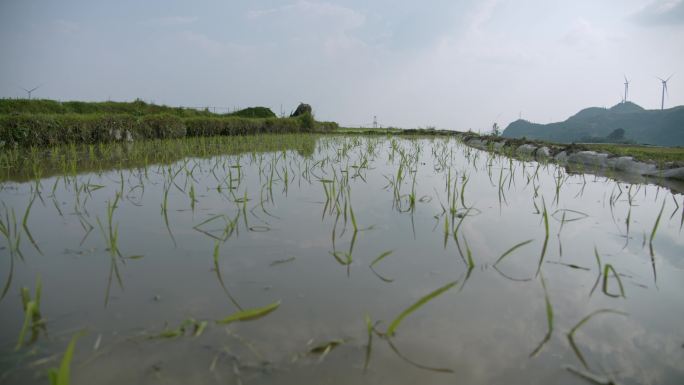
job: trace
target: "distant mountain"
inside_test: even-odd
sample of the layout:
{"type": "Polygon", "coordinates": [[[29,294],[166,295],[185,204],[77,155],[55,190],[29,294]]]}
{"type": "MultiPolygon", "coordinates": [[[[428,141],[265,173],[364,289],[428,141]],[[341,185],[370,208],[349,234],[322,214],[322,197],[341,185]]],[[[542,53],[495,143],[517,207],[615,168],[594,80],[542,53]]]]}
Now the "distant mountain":
{"type": "Polygon", "coordinates": [[[564,121],[547,124],[538,124],[523,120],[517,120],[508,125],[502,135],[503,137],[536,139],[562,143],[596,141],[612,141],[608,137],[614,138],[617,129],[624,130],[623,140],[640,144],[647,144],[665,146],[684,146],[684,105],[664,110],[646,110],[631,102],[617,104],[609,109],[594,107],[586,108],[564,121]]]}

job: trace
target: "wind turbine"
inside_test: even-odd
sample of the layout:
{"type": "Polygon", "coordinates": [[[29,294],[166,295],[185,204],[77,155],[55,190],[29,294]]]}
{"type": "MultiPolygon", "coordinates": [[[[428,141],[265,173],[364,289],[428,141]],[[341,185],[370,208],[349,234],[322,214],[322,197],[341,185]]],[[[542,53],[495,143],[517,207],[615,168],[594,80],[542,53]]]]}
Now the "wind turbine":
{"type": "Polygon", "coordinates": [[[659,77],[656,77],[661,81],[662,85],[661,102],[661,110],[665,109],[664,108],[664,99],[667,92],[667,83],[673,75],[672,73],[667,79],[663,79],[659,77]]]}
{"type": "Polygon", "coordinates": [[[625,86],[624,92],[624,96],[623,103],[626,103],[627,101],[628,93],[629,81],[626,76],[627,75],[623,75],[625,80],[624,86],[625,86]]]}
{"type": "Polygon", "coordinates": [[[31,98],[31,96],[32,92],[36,90],[42,86],[42,84],[30,89],[30,90],[20,86],[23,90],[27,92],[29,101],[31,98]]]}

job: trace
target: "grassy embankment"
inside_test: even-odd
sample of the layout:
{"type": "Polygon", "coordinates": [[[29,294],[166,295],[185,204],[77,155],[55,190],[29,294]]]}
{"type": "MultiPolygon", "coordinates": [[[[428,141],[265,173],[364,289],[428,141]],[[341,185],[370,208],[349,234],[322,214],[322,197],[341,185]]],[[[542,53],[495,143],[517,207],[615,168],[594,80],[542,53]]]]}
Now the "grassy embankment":
{"type": "Polygon", "coordinates": [[[665,167],[680,167],[684,166],[684,148],[680,147],[662,147],[642,145],[622,144],[611,144],[575,143],[569,144],[557,143],[521,138],[506,138],[467,132],[469,133],[458,133],[465,139],[475,138],[490,142],[498,142],[505,141],[505,148],[516,148],[523,144],[531,144],[537,147],[548,147],[553,155],[563,150],[569,153],[581,151],[594,151],[602,153],[606,153],[615,156],[630,156],[639,161],[652,162],[665,167]]]}
{"type": "Polygon", "coordinates": [[[613,154],[619,156],[633,156],[636,160],[647,161],[653,161],[657,163],[664,163],[671,162],[684,163],[684,148],[680,147],[658,147],[638,145],[606,144],[583,144],[578,146],[586,147],[589,150],[613,154]]]}
{"type": "Polygon", "coordinates": [[[292,118],[277,118],[270,109],[262,107],[249,108],[229,114],[216,114],[206,110],[200,110],[161,106],[138,101],[130,102],[60,102],[49,100],[0,99],[0,149],[5,148],[37,146],[46,146],[69,143],[84,143],[84,144],[143,139],[158,139],[192,137],[241,135],[263,133],[329,132],[337,128],[337,124],[332,122],[317,122],[310,113],[292,118]]]}

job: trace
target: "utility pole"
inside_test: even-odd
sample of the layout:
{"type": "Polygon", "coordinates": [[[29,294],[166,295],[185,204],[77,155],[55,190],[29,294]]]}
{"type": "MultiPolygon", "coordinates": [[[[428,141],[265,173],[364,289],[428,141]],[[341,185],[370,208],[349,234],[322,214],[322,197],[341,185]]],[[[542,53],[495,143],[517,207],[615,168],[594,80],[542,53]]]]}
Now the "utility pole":
{"type": "Polygon", "coordinates": [[[374,129],[377,129],[378,128],[377,117],[378,116],[374,116],[373,125],[374,129]]]}

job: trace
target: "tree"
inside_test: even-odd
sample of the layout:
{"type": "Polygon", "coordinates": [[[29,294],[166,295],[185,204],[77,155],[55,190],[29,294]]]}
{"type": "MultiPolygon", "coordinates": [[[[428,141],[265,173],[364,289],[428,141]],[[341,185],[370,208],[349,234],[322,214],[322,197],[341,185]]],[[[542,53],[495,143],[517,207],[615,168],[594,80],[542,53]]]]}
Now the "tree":
{"type": "Polygon", "coordinates": [[[608,140],[615,141],[620,141],[624,140],[625,130],[621,128],[616,128],[618,129],[613,130],[607,137],[608,140]]]}
{"type": "Polygon", "coordinates": [[[495,122],[492,127],[492,132],[490,133],[494,136],[500,136],[501,134],[500,129],[498,123],[495,122]]]}

